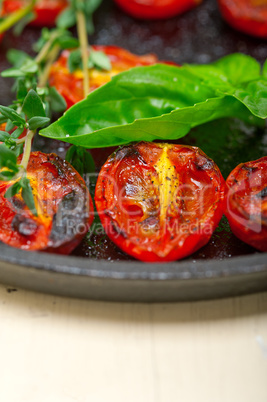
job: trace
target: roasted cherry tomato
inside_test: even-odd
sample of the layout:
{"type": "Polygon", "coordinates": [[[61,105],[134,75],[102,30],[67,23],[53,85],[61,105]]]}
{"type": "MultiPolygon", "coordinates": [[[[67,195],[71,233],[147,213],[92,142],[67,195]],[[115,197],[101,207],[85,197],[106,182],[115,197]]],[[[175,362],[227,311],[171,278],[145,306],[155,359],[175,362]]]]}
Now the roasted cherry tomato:
{"type": "Polygon", "coordinates": [[[207,243],[222,216],[224,208],[224,195],[225,183],[220,171],[213,161],[206,156],[199,148],[190,146],[149,143],[142,142],[135,145],[125,146],[112,154],[102,168],[96,185],[95,202],[102,223],[107,234],[122,250],[140,260],[149,262],[158,261],[172,261],[188,256],[207,243]]]}
{"type": "MultiPolygon", "coordinates": [[[[159,60],[153,55],[149,54],[142,56],[135,55],[121,48],[114,46],[93,46],[93,50],[104,52],[110,59],[112,67],[111,71],[107,71],[95,69],[90,69],[90,90],[92,91],[111,80],[112,76],[136,66],[144,66],[154,64],[159,60]]],[[[54,63],[51,69],[49,80],[51,86],[55,86],[60,93],[65,99],[69,108],[71,106],[84,98],[83,87],[83,74],[81,70],[70,73],[67,66],[67,62],[70,52],[69,50],[64,50],[57,62],[54,63]]]]}
{"type": "Polygon", "coordinates": [[[240,164],[233,170],[227,179],[227,194],[226,199],[227,203],[226,214],[232,230],[237,237],[243,241],[261,251],[267,251],[267,156],[255,161],[240,164]]]}
{"type": "MultiPolygon", "coordinates": [[[[68,5],[68,0],[37,0],[34,10],[36,17],[30,24],[34,26],[44,26],[51,27],[55,25],[55,22],[58,16],[68,5]]],[[[3,0],[3,15],[10,14],[26,6],[30,2],[27,0],[3,0]]]]}
{"type": "Polygon", "coordinates": [[[226,21],[234,28],[248,34],[259,37],[267,38],[267,0],[218,0],[221,12],[226,21]]]}
{"type": "Polygon", "coordinates": [[[11,246],[27,250],[36,250],[68,254],[78,245],[86,233],[93,219],[93,205],[84,181],[72,166],[54,154],[46,154],[39,152],[32,152],[27,170],[27,174],[33,191],[38,217],[34,216],[26,206],[20,193],[9,199],[4,198],[5,192],[12,183],[0,181],[0,240],[11,246]]]}
{"type": "Polygon", "coordinates": [[[163,19],[171,17],[183,13],[200,4],[202,0],[114,0],[125,12],[134,17],[140,19],[163,19]]]}

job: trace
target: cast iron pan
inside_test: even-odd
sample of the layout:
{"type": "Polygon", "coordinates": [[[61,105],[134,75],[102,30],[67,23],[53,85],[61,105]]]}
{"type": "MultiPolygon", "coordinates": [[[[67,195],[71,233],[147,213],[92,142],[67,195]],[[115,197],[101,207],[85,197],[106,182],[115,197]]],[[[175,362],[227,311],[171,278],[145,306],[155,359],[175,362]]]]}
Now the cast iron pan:
{"type": "MultiPolygon", "coordinates": [[[[231,296],[267,290],[267,253],[260,253],[237,239],[231,232],[227,221],[224,217],[211,239],[209,244],[185,260],[166,264],[146,264],[137,261],[123,253],[104,235],[89,234],[71,256],[60,256],[49,254],[22,251],[0,244],[0,281],[6,284],[59,295],[102,300],[152,302],[194,300],[231,296]]],[[[262,64],[267,57],[267,42],[238,33],[226,25],[221,18],[215,0],[207,0],[199,7],[181,16],[164,21],[147,22],[134,20],[126,15],[115,6],[111,0],[105,0],[95,16],[95,32],[90,43],[122,46],[137,54],[156,53],[161,60],[171,60],[180,64],[185,62],[207,63],[232,52],[241,52],[252,55],[262,64]]],[[[223,119],[199,127],[184,138],[183,143],[199,146],[218,164],[225,178],[236,165],[242,162],[259,158],[267,153],[267,131],[248,126],[234,119],[223,119]]],[[[18,39],[8,32],[0,49],[0,71],[9,66],[4,56],[8,48],[18,48],[28,51],[39,36],[39,31],[28,27],[18,39]]],[[[69,145],[36,137],[34,148],[47,152],[54,152],[63,157],[69,145]]],[[[9,104],[12,98],[10,91],[12,81],[0,79],[1,104],[9,104]]],[[[113,149],[92,150],[92,154],[99,170],[113,149]]]]}

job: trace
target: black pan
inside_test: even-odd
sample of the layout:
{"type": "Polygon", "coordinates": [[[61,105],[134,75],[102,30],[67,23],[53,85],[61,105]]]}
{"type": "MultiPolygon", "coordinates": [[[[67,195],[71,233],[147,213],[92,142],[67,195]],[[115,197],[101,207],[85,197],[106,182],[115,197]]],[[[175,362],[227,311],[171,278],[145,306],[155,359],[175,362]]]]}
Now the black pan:
{"type": "MultiPolygon", "coordinates": [[[[193,300],[239,295],[267,289],[267,253],[260,253],[238,240],[231,232],[225,217],[207,245],[186,260],[165,264],[146,264],[134,260],[120,251],[108,238],[94,235],[88,236],[74,252],[72,256],[60,256],[49,254],[20,251],[0,243],[0,281],[6,284],[54,294],[103,300],[151,302],[193,300]]],[[[181,16],[164,21],[145,22],[135,20],[127,16],[115,6],[111,0],[105,0],[95,16],[96,31],[91,39],[91,43],[100,44],[112,44],[124,47],[137,54],[152,52],[157,54],[160,59],[174,61],[180,64],[184,62],[206,63],[233,52],[243,52],[251,55],[263,64],[267,54],[267,43],[262,40],[251,38],[235,31],[226,25],[221,18],[215,1],[207,0],[197,8],[181,16]]],[[[235,166],[241,162],[256,159],[267,154],[267,132],[246,125],[234,119],[225,119],[200,126],[183,139],[184,143],[200,146],[219,166],[225,178],[235,166]]],[[[6,50],[13,47],[29,51],[31,45],[39,36],[38,30],[27,28],[18,39],[10,33],[5,37],[0,49],[0,67],[1,71],[8,66],[5,57],[6,50]]],[[[34,146],[45,152],[53,151],[64,157],[68,145],[37,137],[34,146]]],[[[2,104],[7,104],[12,100],[10,90],[12,81],[0,79],[2,104]]],[[[91,150],[99,170],[113,149],[91,150]]]]}

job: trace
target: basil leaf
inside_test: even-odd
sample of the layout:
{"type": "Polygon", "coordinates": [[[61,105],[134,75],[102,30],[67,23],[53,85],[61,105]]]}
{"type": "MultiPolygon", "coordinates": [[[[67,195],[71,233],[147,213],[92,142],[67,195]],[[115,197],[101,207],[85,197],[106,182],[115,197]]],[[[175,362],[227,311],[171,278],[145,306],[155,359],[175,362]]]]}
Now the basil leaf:
{"type": "Polygon", "coordinates": [[[236,85],[241,84],[244,82],[258,78],[260,75],[261,67],[259,63],[253,58],[243,54],[238,53],[226,56],[213,63],[206,65],[185,65],[190,71],[200,77],[206,82],[215,87],[227,89],[232,85],[236,85]]]}
{"type": "Polygon", "coordinates": [[[29,119],[36,116],[46,117],[46,115],[43,104],[40,97],[38,95],[33,89],[31,89],[26,96],[22,107],[22,111],[26,114],[29,119]]]}
{"type": "Polygon", "coordinates": [[[263,66],[262,72],[263,76],[267,78],[267,60],[266,60],[263,66]]]}
{"type": "Polygon", "coordinates": [[[88,148],[93,147],[104,147],[124,144],[132,141],[161,139],[165,140],[180,138],[188,133],[191,128],[203,123],[222,117],[236,117],[255,124],[262,124],[250,112],[261,118],[267,118],[265,113],[267,80],[253,81],[237,87],[228,83],[218,91],[218,79],[207,81],[192,72],[190,67],[178,67],[166,65],[155,65],[148,67],[138,67],[115,76],[112,81],[89,94],[87,99],[74,106],[65,113],[63,117],[46,129],[42,130],[40,134],[47,137],[57,139],[88,148]],[[252,91],[257,87],[261,86],[261,90],[258,95],[254,96],[252,91]]]}

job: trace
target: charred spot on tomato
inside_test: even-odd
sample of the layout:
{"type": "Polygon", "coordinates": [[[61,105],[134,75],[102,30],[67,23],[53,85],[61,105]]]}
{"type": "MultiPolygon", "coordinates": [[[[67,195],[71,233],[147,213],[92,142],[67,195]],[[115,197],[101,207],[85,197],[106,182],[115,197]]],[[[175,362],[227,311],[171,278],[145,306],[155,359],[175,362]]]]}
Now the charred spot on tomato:
{"type": "Polygon", "coordinates": [[[255,196],[259,198],[263,199],[267,197],[267,185],[266,187],[256,194],[255,196]]]}
{"type": "Polygon", "coordinates": [[[4,195],[8,186],[13,184],[9,182],[1,185],[0,196],[0,240],[14,247],[21,248],[27,250],[36,250],[59,253],[69,253],[79,244],[93,220],[93,204],[88,190],[83,179],[72,167],[54,154],[45,154],[41,152],[32,152],[30,158],[27,169],[27,176],[33,191],[34,200],[38,216],[34,216],[24,203],[20,193],[9,199],[5,199],[4,195]]]}
{"type": "Polygon", "coordinates": [[[16,197],[11,197],[9,200],[9,201],[12,206],[14,211],[21,211],[25,208],[26,204],[25,204],[24,200],[16,197]]]}
{"type": "Polygon", "coordinates": [[[27,236],[31,236],[35,234],[37,230],[37,223],[33,220],[29,218],[27,218],[22,215],[17,214],[14,217],[11,224],[12,230],[16,231],[21,235],[27,237],[27,236]]]}
{"type": "Polygon", "coordinates": [[[142,142],[119,149],[119,158],[113,155],[102,168],[96,186],[95,200],[101,221],[107,233],[116,244],[131,255],[145,261],[169,261],[185,257],[191,250],[195,250],[206,244],[222,215],[224,207],[224,189],[225,183],[217,166],[196,147],[142,142]],[[125,242],[125,234],[120,237],[118,229],[115,236],[110,228],[114,225],[128,235],[125,242]],[[199,170],[196,165],[201,167],[199,170]]]}

